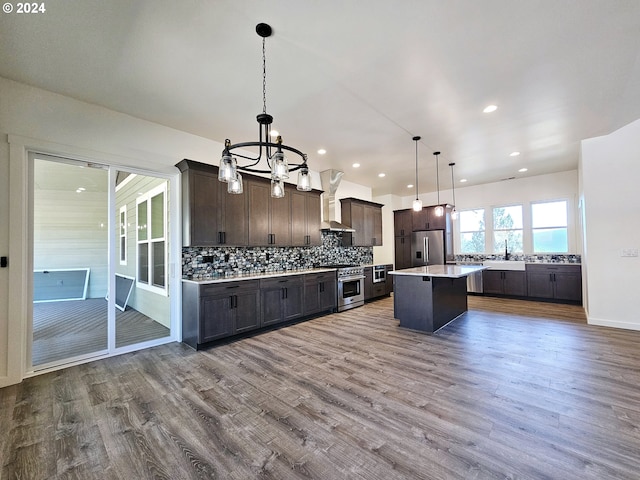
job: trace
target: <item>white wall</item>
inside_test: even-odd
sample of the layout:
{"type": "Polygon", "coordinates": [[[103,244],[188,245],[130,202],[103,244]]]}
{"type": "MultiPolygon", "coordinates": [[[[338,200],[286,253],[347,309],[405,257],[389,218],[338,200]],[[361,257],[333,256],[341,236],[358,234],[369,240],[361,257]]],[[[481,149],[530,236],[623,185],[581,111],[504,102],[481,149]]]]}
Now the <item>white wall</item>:
{"type": "Polygon", "coordinates": [[[640,270],[640,257],[621,257],[622,249],[640,249],[640,196],[637,191],[640,178],[640,119],[606,136],[583,140],[580,167],[585,229],[583,264],[586,268],[587,294],[586,308],[589,323],[640,330],[640,299],[638,281],[640,270]]]}

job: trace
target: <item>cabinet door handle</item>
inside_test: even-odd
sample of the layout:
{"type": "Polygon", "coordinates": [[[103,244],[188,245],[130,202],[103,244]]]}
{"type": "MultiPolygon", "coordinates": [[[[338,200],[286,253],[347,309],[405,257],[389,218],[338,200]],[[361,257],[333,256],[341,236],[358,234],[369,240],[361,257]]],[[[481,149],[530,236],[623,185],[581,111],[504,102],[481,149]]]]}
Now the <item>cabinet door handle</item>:
{"type": "Polygon", "coordinates": [[[286,299],[287,297],[287,289],[288,288],[284,287],[282,289],[282,299],[286,299]]]}
{"type": "Polygon", "coordinates": [[[320,293],[324,292],[324,282],[320,282],[319,285],[319,289],[320,293]]]}
{"type": "Polygon", "coordinates": [[[223,231],[222,234],[222,243],[225,244],[226,244],[226,232],[223,231]]]}
{"type": "Polygon", "coordinates": [[[222,244],[223,243],[222,236],[222,232],[219,231],[218,234],[218,244],[222,244]]]}

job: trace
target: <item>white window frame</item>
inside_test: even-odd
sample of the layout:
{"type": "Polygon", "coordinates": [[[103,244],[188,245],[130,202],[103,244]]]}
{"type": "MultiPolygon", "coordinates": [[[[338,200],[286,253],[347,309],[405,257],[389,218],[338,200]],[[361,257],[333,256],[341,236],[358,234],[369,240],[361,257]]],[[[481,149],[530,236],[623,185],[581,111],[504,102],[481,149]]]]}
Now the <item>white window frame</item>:
{"type": "Polygon", "coordinates": [[[570,236],[570,231],[569,227],[570,221],[570,201],[566,198],[557,198],[559,199],[548,200],[532,201],[530,205],[531,224],[531,250],[533,254],[547,255],[556,254],[567,254],[569,251],[569,246],[571,241],[570,236]],[[533,227],[533,209],[534,205],[553,203],[558,203],[564,201],[566,210],[566,225],[551,226],[543,227],[533,227]],[[535,252],[534,231],[539,230],[553,229],[553,228],[557,229],[564,228],[566,231],[567,243],[567,247],[566,251],[560,252],[535,252]]]}
{"type": "Polygon", "coordinates": [[[160,185],[137,197],[136,200],[136,287],[166,296],[168,295],[168,288],[167,281],[169,273],[168,262],[167,222],[168,224],[167,211],[167,182],[165,181],[160,185]],[[153,244],[161,241],[165,244],[163,261],[165,268],[165,283],[163,287],[151,284],[153,265],[153,244]],[[151,225],[152,212],[151,205],[151,199],[161,193],[163,194],[163,236],[160,238],[152,238],[151,225]],[[148,244],[148,275],[149,283],[139,282],[139,248],[142,243],[148,244]],[[147,201],[147,217],[146,221],[147,229],[147,239],[142,241],[139,238],[139,222],[138,215],[139,205],[147,201]]]}
{"type": "Polygon", "coordinates": [[[127,266],[128,256],[128,235],[127,212],[127,206],[123,205],[119,210],[119,220],[120,224],[119,237],[119,246],[120,252],[119,261],[120,265],[127,266]],[[124,215],[124,221],[122,220],[124,215]]]}

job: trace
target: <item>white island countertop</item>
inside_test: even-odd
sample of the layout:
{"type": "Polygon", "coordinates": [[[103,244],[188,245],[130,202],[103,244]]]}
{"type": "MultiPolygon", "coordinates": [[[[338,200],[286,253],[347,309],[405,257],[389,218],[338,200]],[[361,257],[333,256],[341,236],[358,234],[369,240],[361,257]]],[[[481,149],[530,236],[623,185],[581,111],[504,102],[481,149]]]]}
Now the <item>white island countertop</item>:
{"type": "Polygon", "coordinates": [[[429,266],[416,267],[388,272],[389,274],[394,275],[421,276],[455,278],[465,277],[476,272],[488,269],[490,267],[478,265],[433,265],[429,266]]]}

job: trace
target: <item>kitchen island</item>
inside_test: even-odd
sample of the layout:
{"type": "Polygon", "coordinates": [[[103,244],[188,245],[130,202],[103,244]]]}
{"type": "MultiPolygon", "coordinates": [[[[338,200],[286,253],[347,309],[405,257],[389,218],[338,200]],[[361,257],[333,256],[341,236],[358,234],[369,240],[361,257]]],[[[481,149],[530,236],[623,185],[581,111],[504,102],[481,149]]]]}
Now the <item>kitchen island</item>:
{"type": "Polygon", "coordinates": [[[393,276],[394,286],[394,317],[399,320],[401,327],[432,333],[436,331],[467,311],[467,275],[489,268],[484,266],[460,265],[433,265],[399,270],[388,272],[393,276]]]}

